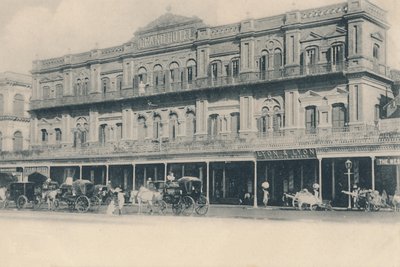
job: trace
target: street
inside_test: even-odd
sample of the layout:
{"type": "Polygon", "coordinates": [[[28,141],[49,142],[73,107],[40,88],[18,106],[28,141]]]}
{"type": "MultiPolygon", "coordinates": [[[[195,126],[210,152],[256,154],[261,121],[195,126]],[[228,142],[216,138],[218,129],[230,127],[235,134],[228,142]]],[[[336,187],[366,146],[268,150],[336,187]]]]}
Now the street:
{"type": "Polygon", "coordinates": [[[337,212],[336,217],[326,212],[267,210],[259,210],[261,214],[269,214],[269,216],[241,216],[234,218],[235,211],[229,210],[229,216],[215,216],[212,209],[208,217],[195,217],[124,214],[123,216],[115,216],[93,213],[81,214],[77,213],[6,209],[0,211],[0,225],[3,230],[0,251],[2,261],[1,266],[174,266],[242,266],[246,267],[275,266],[400,266],[400,218],[399,213],[387,212],[374,213],[356,212],[337,212]],[[372,214],[372,219],[364,219],[372,214]],[[319,215],[326,219],[319,220],[319,215]]]}

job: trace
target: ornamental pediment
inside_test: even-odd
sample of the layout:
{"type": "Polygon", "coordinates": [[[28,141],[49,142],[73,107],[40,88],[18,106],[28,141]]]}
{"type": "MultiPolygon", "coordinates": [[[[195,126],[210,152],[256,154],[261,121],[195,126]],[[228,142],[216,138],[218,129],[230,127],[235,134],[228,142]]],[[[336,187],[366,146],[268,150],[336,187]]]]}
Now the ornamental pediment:
{"type": "Polygon", "coordinates": [[[135,35],[139,35],[144,34],[150,32],[154,32],[166,29],[170,29],[176,27],[193,24],[203,24],[202,20],[196,17],[189,17],[173,14],[168,12],[145,26],[140,28],[136,31],[135,35]]]}
{"type": "Polygon", "coordinates": [[[383,41],[384,39],[383,35],[379,32],[378,32],[371,34],[371,37],[380,41],[383,41]]]}

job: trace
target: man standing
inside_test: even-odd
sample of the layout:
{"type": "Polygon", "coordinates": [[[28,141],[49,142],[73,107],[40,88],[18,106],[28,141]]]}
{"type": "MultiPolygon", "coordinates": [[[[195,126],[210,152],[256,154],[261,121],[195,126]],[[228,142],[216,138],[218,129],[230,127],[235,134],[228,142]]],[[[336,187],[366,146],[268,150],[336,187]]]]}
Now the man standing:
{"type": "Polygon", "coordinates": [[[269,184],[267,180],[267,178],[261,185],[264,195],[263,198],[263,202],[265,206],[266,208],[268,203],[269,197],[269,191],[268,193],[269,184]]]}
{"type": "Polygon", "coordinates": [[[169,171],[167,177],[167,182],[173,182],[175,179],[174,175],[172,171],[169,171]]]}

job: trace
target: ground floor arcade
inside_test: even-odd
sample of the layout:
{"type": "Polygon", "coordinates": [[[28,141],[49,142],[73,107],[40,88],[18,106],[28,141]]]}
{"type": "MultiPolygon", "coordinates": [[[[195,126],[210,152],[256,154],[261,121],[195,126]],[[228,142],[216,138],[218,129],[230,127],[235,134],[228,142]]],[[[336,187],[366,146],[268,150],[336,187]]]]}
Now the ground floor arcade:
{"type": "Polygon", "coordinates": [[[141,186],[146,186],[146,180],[165,180],[167,172],[172,171],[177,179],[183,176],[197,176],[203,181],[203,191],[207,196],[211,204],[237,204],[261,205],[263,196],[261,185],[266,179],[269,183],[270,205],[282,205],[282,197],[284,193],[294,193],[306,188],[311,192],[313,183],[318,183],[320,187],[320,193],[323,199],[331,200],[335,206],[347,206],[347,196],[340,191],[350,189],[355,184],[362,188],[374,189],[382,193],[384,189],[388,195],[393,195],[396,190],[400,190],[400,157],[393,156],[337,155],[331,157],[318,155],[315,150],[310,149],[303,151],[301,155],[291,156],[290,151],[262,154],[256,152],[254,157],[201,159],[202,158],[146,161],[134,161],[92,162],[88,159],[83,162],[41,162],[25,164],[21,162],[16,166],[0,166],[0,173],[13,171],[21,180],[28,180],[33,176],[41,175],[52,179],[61,184],[69,177],[73,177],[74,180],[81,179],[91,180],[94,184],[106,184],[110,181],[113,186],[120,186],[127,191],[137,189],[141,186]],[[352,162],[351,169],[347,169],[345,163],[348,159],[352,162]],[[244,203],[245,195],[251,197],[244,203]]]}

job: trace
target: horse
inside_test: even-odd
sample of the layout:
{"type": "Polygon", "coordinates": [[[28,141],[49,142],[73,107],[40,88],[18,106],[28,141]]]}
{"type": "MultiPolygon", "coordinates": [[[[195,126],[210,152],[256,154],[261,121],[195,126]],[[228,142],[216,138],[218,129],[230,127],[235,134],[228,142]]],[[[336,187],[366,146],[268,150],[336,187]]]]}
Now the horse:
{"type": "Polygon", "coordinates": [[[390,203],[394,211],[397,212],[395,211],[400,211],[400,195],[397,194],[389,197],[390,199],[390,203]]]}
{"type": "Polygon", "coordinates": [[[42,199],[43,199],[47,202],[48,206],[48,210],[54,210],[56,207],[55,203],[57,198],[57,196],[60,192],[61,194],[61,190],[57,189],[55,190],[47,190],[43,192],[42,193],[42,199]]]}
{"type": "Polygon", "coordinates": [[[131,191],[131,196],[132,204],[136,203],[135,202],[136,198],[139,206],[138,213],[139,215],[142,211],[142,203],[147,203],[150,213],[152,213],[153,204],[158,201],[162,200],[162,195],[161,193],[157,191],[153,191],[143,186],[141,187],[140,187],[138,191],[136,190],[131,191]]]}
{"type": "Polygon", "coordinates": [[[3,206],[4,208],[7,204],[6,205],[7,197],[7,188],[5,187],[1,187],[0,190],[0,199],[3,204],[4,204],[3,206]]]}

